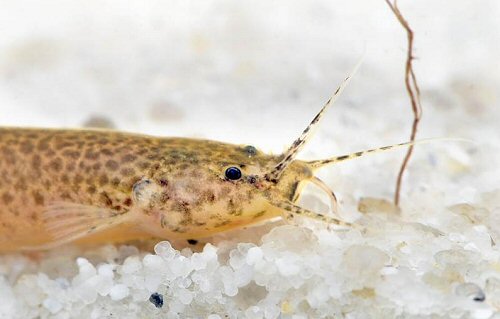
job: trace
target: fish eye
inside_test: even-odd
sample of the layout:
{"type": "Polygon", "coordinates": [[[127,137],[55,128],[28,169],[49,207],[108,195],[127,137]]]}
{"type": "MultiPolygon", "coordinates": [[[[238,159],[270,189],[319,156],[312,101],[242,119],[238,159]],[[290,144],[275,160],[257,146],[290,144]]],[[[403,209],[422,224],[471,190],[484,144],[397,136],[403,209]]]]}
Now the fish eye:
{"type": "Polygon", "coordinates": [[[229,167],[225,172],[225,177],[230,180],[239,180],[242,176],[241,170],[239,168],[235,167],[229,167]]]}

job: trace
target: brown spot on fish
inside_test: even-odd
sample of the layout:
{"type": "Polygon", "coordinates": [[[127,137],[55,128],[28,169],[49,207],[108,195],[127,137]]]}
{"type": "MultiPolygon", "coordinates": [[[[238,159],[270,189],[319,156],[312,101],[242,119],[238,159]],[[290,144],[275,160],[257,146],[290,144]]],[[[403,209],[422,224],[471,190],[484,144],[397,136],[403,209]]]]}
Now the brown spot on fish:
{"type": "Polygon", "coordinates": [[[87,150],[84,155],[86,159],[91,160],[97,160],[99,157],[100,153],[92,150],[87,150]]]}
{"type": "Polygon", "coordinates": [[[130,168],[124,168],[120,170],[120,174],[122,174],[124,176],[129,176],[134,174],[135,173],[134,169],[130,168]]]}
{"type": "Polygon", "coordinates": [[[32,152],[34,148],[34,146],[31,141],[27,141],[22,143],[21,144],[19,148],[20,152],[24,154],[28,154],[32,152]]]}
{"type": "Polygon", "coordinates": [[[61,194],[61,198],[63,199],[70,200],[71,198],[71,196],[69,192],[67,191],[63,191],[61,194]]]}
{"type": "Polygon", "coordinates": [[[183,220],[178,224],[182,226],[187,226],[191,224],[192,224],[192,214],[189,212],[185,214],[183,220]]]}
{"type": "Polygon", "coordinates": [[[51,149],[47,149],[45,153],[46,156],[48,157],[52,157],[56,155],[56,152],[55,151],[51,149]]]}
{"type": "Polygon", "coordinates": [[[101,195],[101,201],[108,207],[112,207],[113,205],[113,203],[107,192],[101,192],[100,197],[101,195]]]}
{"type": "Polygon", "coordinates": [[[76,164],[73,162],[70,162],[66,163],[66,170],[70,171],[74,171],[76,168],[76,164]]]}
{"type": "Polygon", "coordinates": [[[55,146],[55,148],[59,150],[67,148],[72,146],[73,144],[71,142],[67,141],[63,142],[58,142],[55,146]]]}
{"type": "Polygon", "coordinates": [[[105,165],[107,169],[112,170],[110,171],[115,171],[117,170],[119,166],[118,162],[117,162],[113,160],[108,160],[105,165]]]}
{"type": "Polygon", "coordinates": [[[32,166],[35,170],[39,170],[41,165],[41,159],[40,155],[36,154],[35,153],[32,157],[32,162],[31,160],[32,166]]]}
{"type": "Polygon", "coordinates": [[[111,180],[111,184],[116,187],[117,185],[118,187],[120,183],[120,179],[116,177],[115,177],[111,180]]]}
{"type": "Polygon", "coordinates": [[[188,202],[182,201],[177,201],[172,203],[172,210],[175,211],[181,212],[184,214],[190,214],[190,205],[188,202]]]}
{"type": "Polygon", "coordinates": [[[16,159],[14,153],[11,148],[7,147],[3,147],[2,150],[3,156],[3,160],[8,163],[8,164],[13,165],[16,163],[16,159]]]}
{"type": "Polygon", "coordinates": [[[36,205],[44,205],[44,197],[40,192],[39,190],[36,190],[32,191],[32,196],[33,194],[34,201],[36,205]]]}
{"type": "Polygon", "coordinates": [[[26,180],[24,177],[20,176],[17,178],[17,182],[14,185],[14,189],[17,191],[22,191],[27,189],[27,185],[26,180]]]}
{"type": "Polygon", "coordinates": [[[107,156],[112,156],[113,154],[113,153],[110,149],[106,148],[104,148],[100,150],[101,153],[107,156]]]}
{"type": "Polygon", "coordinates": [[[87,188],[87,192],[90,194],[95,194],[96,192],[96,187],[93,185],[89,185],[87,188]]]}
{"type": "Polygon", "coordinates": [[[137,156],[136,156],[132,154],[127,154],[122,157],[121,162],[124,163],[132,162],[136,160],[137,156]]]}
{"type": "Polygon", "coordinates": [[[61,159],[59,158],[54,158],[49,164],[49,168],[56,172],[62,171],[61,170],[63,166],[63,163],[61,159]]]}
{"type": "Polygon", "coordinates": [[[30,139],[33,139],[38,138],[38,134],[34,132],[30,132],[32,133],[27,133],[25,136],[30,139]]]}
{"type": "Polygon", "coordinates": [[[2,146],[1,149],[1,151],[3,155],[7,155],[12,153],[12,151],[9,147],[5,146],[2,146]]]}
{"type": "Polygon", "coordinates": [[[216,197],[215,196],[214,192],[211,190],[206,190],[201,194],[200,199],[201,202],[206,202],[210,203],[214,202],[216,197]]]}
{"type": "Polygon", "coordinates": [[[139,169],[144,170],[148,169],[150,166],[151,165],[150,162],[141,162],[137,165],[139,169]]]}
{"type": "Polygon", "coordinates": [[[39,141],[37,145],[37,150],[40,151],[44,151],[48,149],[50,148],[48,147],[50,147],[48,142],[47,139],[43,139],[39,141]]]}
{"type": "Polygon", "coordinates": [[[101,174],[99,177],[99,181],[98,181],[100,185],[100,186],[104,186],[105,185],[109,182],[109,178],[108,177],[106,174],[101,174]]]}
{"type": "Polygon", "coordinates": [[[110,141],[108,139],[104,138],[99,138],[101,139],[97,140],[97,143],[101,145],[106,145],[110,143],[110,141]]]}
{"type": "Polygon", "coordinates": [[[3,203],[7,205],[11,203],[13,200],[14,199],[12,195],[8,192],[4,192],[2,195],[2,199],[3,203]]]}
{"type": "Polygon", "coordinates": [[[35,213],[33,213],[28,217],[34,222],[38,221],[39,218],[37,214],[35,213]]]}
{"type": "Polygon", "coordinates": [[[77,185],[83,182],[84,179],[82,175],[78,174],[76,174],[73,180],[73,182],[76,186],[77,185]]]}
{"type": "Polygon", "coordinates": [[[132,204],[132,199],[129,197],[125,199],[123,203],[125,206],[130,207],[132,204]]]}
{"type": "Polygon", "coordinates": [[[161,186],[164,187],[168,186],[168,180],[164,178],[160,178],[159,181],[158,181],[161,186]]]}
{"type": "Polygon", "coordinates": [[[69,176],[67,174],[63,174],[60,179],[61,182],[65,184],[69,184],[69,176]]]}
{"type": "Polygon", "coordinates": [[[62,152],[62,155],[67,158],[75,160],[79,158],[80,156],[80,152],[75,150],[67,149],[62,152]]]}

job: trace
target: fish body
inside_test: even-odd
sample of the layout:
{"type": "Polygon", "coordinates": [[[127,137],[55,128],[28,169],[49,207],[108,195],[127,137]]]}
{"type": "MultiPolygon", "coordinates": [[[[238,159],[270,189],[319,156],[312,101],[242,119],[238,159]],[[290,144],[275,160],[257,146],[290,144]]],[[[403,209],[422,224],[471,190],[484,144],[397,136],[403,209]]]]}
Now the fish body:
{"type": "Polygon", "coordinates": [[[255,224],[278,216],[294,223],[297,217],[307,217],[332,225],[357,227],[336,217],[327,216],[308,210],[297,205],[303,186],[310,181],[330,196],[332,210],[338,214],[336,195],[313,173],[325,166],[394,148],[412,145],[417,142],[408,142],[315,161],[302,161],[295,158],[309,140],[326,112],[333,104],[359,66],[360,61],[351,73],[341,84],[303,132],[282,155],[265,154],[252,146],[236,145],[214,141],[185,138],[167,138],[100,130],[79,130],[0,128],[0,251],[47,249],[66,243],[99,243],[151,238],[174,239],[178,238],[193,239],[204,237],[220,232],[255,224]]]}
{"type": "MultiPolygon", "coordinates": [[[[82,242],[103,241],[109,242],[151,237],[170,238],[198,238],[228,229],[252,224],[280,215],[279,209],[268,204],[266,197],[272,195],[270,189],[259,192],[254,191],[265,186],[247,182],[248,178],[258,175],[279,160],[279,156],[262,154],[254,148],[211,141],[185,138],[165,138],[98,130],[65,130],[41,129],[2,128],[0,134],[0,250],[11,250],[55,244],[73,240],[82,242]],[[245,181],[229,181],[224,175],[227,167],[238,167],[243,173],[245,181]]],[[[292,193],[286,196],[293,197],[297,187],[292,182],[286,185],[292,193]]]]}

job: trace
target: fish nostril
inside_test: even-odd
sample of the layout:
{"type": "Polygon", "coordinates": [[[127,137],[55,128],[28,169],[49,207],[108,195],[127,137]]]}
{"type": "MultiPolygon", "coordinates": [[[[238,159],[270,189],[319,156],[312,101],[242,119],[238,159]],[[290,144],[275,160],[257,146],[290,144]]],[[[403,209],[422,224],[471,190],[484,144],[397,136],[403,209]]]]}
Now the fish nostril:
{"type": "Polygon", "coordinates": [[[248,177],[248,182],[252,184],[255,184],[257,181],[257,177],[252,175],[248,177]]]}
{"type": "Polygon", "coordinates": [[[168,180],[163,178],[159,179],[159,184],[164,187],[166,187],[168,184],[168,180]]]}

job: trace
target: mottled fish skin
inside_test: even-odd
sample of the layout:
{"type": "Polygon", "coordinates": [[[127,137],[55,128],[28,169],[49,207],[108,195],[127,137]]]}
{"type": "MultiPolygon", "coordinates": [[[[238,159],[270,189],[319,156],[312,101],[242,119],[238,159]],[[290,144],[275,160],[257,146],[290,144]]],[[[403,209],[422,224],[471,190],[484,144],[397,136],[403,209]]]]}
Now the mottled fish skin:
{"type": "Polygon", "coordinates": [[[296,198],[298,180],[313,174],[297,160],[282,178],[278,187],[271,188],[265,181],[247,182],[251,177],[267,171],[280,160],[280,156],[266,155],[247,147],[204,140],[181,138],[164,138],[100,130],[74,130],[1,128],[0,136],[0,252],[50,244],[55,236],[48,229],[44,214],[51,214],[46,209],[55,203],[73,203],[110,211],[113,218],[123,216],[124,222],[96,233],[89,226],[88,233],[78,238],[77,243],[90,242],[94,243],[119,241],[152,237],[169,238],[196,238],[233,228],[253,224],[280,214],[280,210],[268,203],[268,196],[282,196],[287,199],[296,198]],[[231,166],[240,167],[244,177],[241,181],[230,181],[224,178],[224,171],[231,166]],[[145,185],[147,191],[140,193],[137,189],[145,185]]]}
{"type": "Polygon", "coordinates": [[[277,156],[264,154],[251,147],[204,140],[181,138],[163,138],[99,130],[65,130],[0,128],[0,246],[0,251],[24,249],[46,249],[70,242],[85,243],[114,242],[152,237],[171,239],[205,237],[218,232],[253,224],[278,216],[292,222],[297,217],[306,217],[330,224],[352,226],[342,220],[322,215],[300,207],[295,204],[305,183],[310,181],[327,192],[335,208],[337,203],[336,196],[323,182],[313,175],[313,171],[340,161],[385,150],[391,147],[310,162],[295,159],[312,135],[314,130],[346,86],[360,65],[361,59],[351,72],[341,83],[311,122],[284,154],[277,156]],[[235,174],[226,176],[225,172],[229,167],[235,174]]]}

